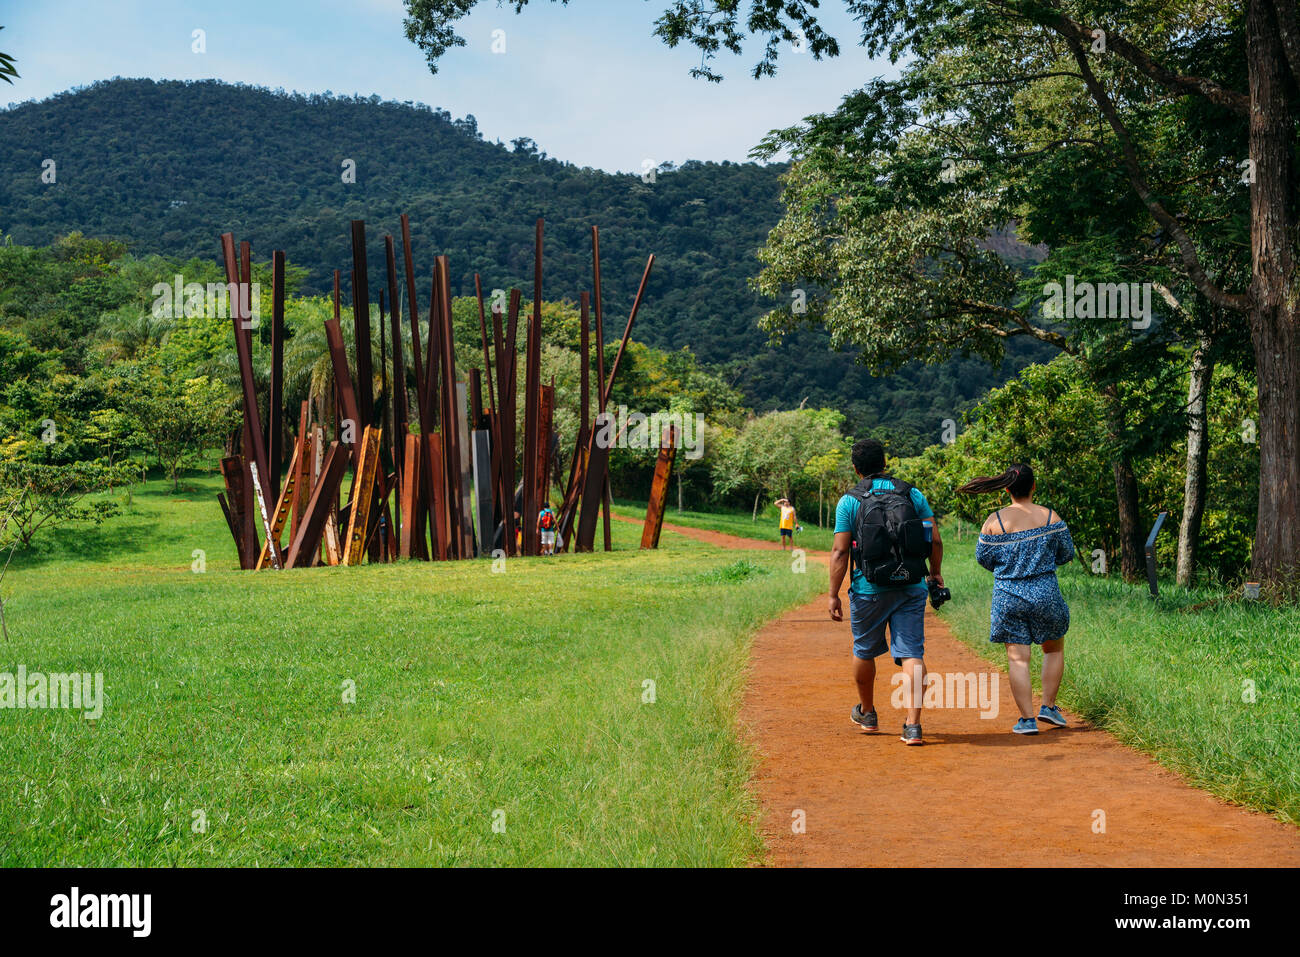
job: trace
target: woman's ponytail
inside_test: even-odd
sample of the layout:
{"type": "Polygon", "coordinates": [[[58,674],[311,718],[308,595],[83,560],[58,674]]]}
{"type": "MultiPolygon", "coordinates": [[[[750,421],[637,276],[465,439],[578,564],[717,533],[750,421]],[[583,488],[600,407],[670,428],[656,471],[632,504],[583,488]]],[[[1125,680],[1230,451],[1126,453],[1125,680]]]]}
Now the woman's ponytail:
{"type": "Polygon", "coordinates": [[[1006,489],[1015,497],[1022,498],[1030,494],[1034,486],[1034,475],[1030,466],[1023,464],[1014,464],[1000,475],[989,477],[977,477],[956,490],[960,493],[971,494],[984,494],[1006,489]]]}

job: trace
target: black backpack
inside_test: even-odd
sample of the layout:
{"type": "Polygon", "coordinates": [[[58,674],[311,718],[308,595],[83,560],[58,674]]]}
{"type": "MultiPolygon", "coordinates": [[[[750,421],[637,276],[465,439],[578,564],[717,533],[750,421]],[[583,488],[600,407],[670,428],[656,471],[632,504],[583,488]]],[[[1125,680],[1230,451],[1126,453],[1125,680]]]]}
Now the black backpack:
{"type": "Polygon", "coordinates": [[[881,476],[894,484],[892,490],[872,492],[873,478],[864,479],[848,493],[860,502],[852,556],[867,582],[880,587],[904,587],[922,582],[928,574],[926,559],[930,556],[931,544],[927,539],[924,521],[919,517],[911,497],[912,486],[896,478],[881,476]]]}

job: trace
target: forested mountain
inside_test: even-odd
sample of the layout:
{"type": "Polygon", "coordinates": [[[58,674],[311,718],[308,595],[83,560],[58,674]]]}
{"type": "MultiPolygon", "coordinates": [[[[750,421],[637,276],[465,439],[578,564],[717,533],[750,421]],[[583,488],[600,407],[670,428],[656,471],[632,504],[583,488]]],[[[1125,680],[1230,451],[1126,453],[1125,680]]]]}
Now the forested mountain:
{"type": "Polygon", "coordinates": [[[688,162],[659,170],[652,181],[575,166],[550,157],[522,135],[508,146],[483,140],[472,115],[458,121],[442,110],[369,98],[290,94],[225,83],[114,79],[0,112],[0,233],[21,244],[47,244],[69,231],[125,240],[134,252],[215,259],[223,230],[252,242],[257,259],[283,247],[291,264],[307,270],[299,292],[326,292],[334,269],[350,269],[348,219],[367,220],[372,291],[383,283],[382,234],[398,231],[398,214],[410,213],[417,267],[428,271],[434,252],[450,256],[453,294],[471,294],[476,270],[488,288],[517,286],[531,295],[534,220],[546,217],[546,299],[575,298],[591,283],[589,226],[600,225],[608,339],[620,334],[648,253],[656,253],[655,267],[636,337],[662,349],[688,348],[709,365],[724,365],[756,408],[789,407],[803,401],[845,409],[851,433],[887,420],[909,448],[936,440],[940,423],[1025,363],[1027,352],[1015,352],[1002,373],[971,360],[928,369],[910,368],[886,380],[872,379],[846,355],[831,353],[821,332],[806,330],[774,350],[754,322],[766,307],[745,283],[759,269],[754,253],[778,218],[781,165],[688,162]],[[345,161],[355,162],[355,182],[344,182],[345,161]]]}

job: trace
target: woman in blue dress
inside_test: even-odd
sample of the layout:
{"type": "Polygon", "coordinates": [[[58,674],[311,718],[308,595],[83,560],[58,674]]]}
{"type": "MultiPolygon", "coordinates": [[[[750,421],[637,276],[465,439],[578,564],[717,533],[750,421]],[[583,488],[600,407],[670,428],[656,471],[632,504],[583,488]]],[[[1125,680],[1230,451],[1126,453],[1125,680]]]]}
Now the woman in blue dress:
{"type": "Polygon", "coordinates": [[[1069,626],[1069,610],[1059,590],[1055,568],[1072,560],[1076,552],[1066,523],[1049,508],[1033,503],[1035,481],[1031,467],[1017,463],[999,476],[975,478],[957,491],[976,495],[1006,489],[1012,502],[989,516],[983,526],[976,550],[977,562],[994,573],[990,641],[1006,644],[1011,688],[1021,716],[1012,730],[1020,734],[1038,734],[1038,721],[1063,728],[1067,723],[1055,702],[1064,671],[1064,638],[1069,626]],[[1029,670],[1032,645],[1042,645],[1042,705],[1035,720],[1032,708],[1032,688],[1029,670]]]}

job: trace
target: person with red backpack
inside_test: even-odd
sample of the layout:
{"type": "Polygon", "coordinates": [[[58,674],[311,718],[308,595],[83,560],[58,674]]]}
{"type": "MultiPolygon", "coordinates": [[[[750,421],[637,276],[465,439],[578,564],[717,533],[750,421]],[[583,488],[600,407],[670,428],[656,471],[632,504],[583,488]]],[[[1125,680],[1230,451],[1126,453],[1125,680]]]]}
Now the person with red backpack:
{"type": "Polygon", "coordinates": [[[556,517],[548,501],[539,513],[537,521],[537,529],[540,535],[541,549],[541,555],[551,555],[555,554],[556,532],[556,517]]]}
{"type": "Polygon", "coordinates": [[[924,610],[928,590],[936,607],[948,596],[941,573],[943,546],[933,511],[923,492],[903,481],[886,475],[885,448],[879,441],[868,439],[855,442],[850,455],[860,482],[840,499],[836,509],[835,535],[830,564],[829,615],[834,622],[844,620],[839,593],[846,572],[852,569],[849,593],[855,679],[860,699],[851,711],[851,720],[865,732],[874,733],[879,729],[874,704],[875,658],[888,652],[902,669],[908,705],[901,740],[908,745],[923,744],[920,716],[925,675],[924,658],[924,610]]]}

